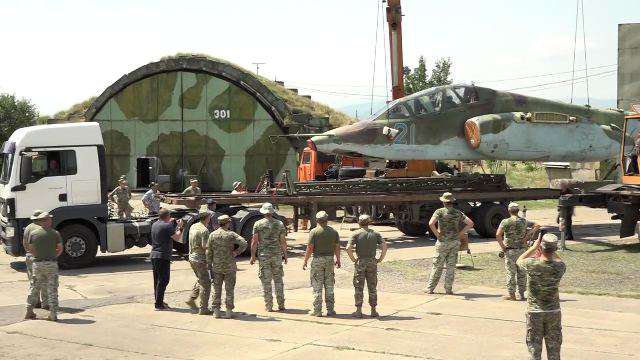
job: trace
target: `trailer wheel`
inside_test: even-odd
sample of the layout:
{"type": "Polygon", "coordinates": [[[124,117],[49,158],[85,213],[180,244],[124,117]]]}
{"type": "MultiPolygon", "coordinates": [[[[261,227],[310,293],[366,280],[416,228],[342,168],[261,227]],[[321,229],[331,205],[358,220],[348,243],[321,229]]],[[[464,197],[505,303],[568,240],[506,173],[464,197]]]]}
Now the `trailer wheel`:
{"type": "Polygon", "coordinates": [[[474,213],[472,219],[475,224],[474,228],[479,235],[485,238],[495,238],[498,227],[501,221],[509,216],[507,208],[504,204],[492,203],[488,203],[480,206],[474,213]]]}
{"type": "Polygon", "coordinates": [[[76,224],[65,226],[59,230],[62,238],[63,251],[58,259],[58,262],[61,268],[68,269],[85,267],[91,264],[97,255],[98,243],[95,233],[84,225],[76,224]]]}
{"type": "Polygon", "coordinates": [[[421,223],[417,223],[405,221],[396,221],[396,226],[404,235],[411,236],[420,237],[426,234],[428,229],[426,224],[421,223]]]}

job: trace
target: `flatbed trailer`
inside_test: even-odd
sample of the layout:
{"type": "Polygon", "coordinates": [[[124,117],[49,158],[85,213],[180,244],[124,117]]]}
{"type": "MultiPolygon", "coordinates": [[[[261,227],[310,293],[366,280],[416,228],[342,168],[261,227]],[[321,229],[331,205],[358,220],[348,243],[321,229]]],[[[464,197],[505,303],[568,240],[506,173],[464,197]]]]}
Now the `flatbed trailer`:
{"type": "Polygon", "coordinates": [[[369,179],[360,179],[332,182],[314,182],[294,183],[284,189],[272,190],[268,193],[230,194],[212,193],[186,198],[178,194],[168,194],[167,198],[169,202],[193,208],[208,200],[212,200],[221,205],[258,204],[268,202],[278,205],[289,205],[293,207],[293,223],[294,231],[298,230],[297,225],[300,218],[308,218],[311,222],[311,227],[315,226],[314,214],[319,210],[327,210],[333,212],[337,209],[357,208],[368,214],[373,208],[393,215],[396,227],[406,235],[415,236],[425,235],[428,230],[427,223],[433,212],[442,205],[439,198],[445,191],[452,192],[457,200],[456,206],[474,220],[476,232],[485,237],[493,237],[501,220],[508,216],[507,205],[510,201],[557,199],[560,194],[559,190],[547,188],[511,188],[507,186],[503,175],[464,175],[447,178],[369,179]]]}

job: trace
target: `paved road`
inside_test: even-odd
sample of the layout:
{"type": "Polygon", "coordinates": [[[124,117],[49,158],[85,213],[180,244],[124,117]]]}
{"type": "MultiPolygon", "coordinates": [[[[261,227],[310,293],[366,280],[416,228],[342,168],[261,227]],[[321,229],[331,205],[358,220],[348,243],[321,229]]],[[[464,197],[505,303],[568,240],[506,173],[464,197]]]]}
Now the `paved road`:
{"type": "MultiPolygon", "coordinates": [[[[153,312],[150,266],[146,258],[149,249],[139,249],[120,255],[99,256],[97,265],[93,268],[63,272],[60,281],[60,297],[63,310],[59,324],[42,321],[22,321],[26,291],[26,279],[23,260],[0,255],[0,284],[4,287],[0,294],[0,358],[23,359],[55,358],[60,359],[101,358],[106,359],[145,358],[206,359],[221,356],[236,358],[363,358],[504,359],[525,358],[523,303],[500,301],[501,290],[477,287],[455,288],[457,296],[405,294],[393,291],[393,284],[380,284],[387,291],[379,295],[381,319],[351,319],[348,315],[353,309],[353,293],[348,284],[336,290],[338,317],[317,319],[306,315],[312,305],[307,272],[301,270],[301,259],[306,233],[291,234],[290,243],[294,256],[286,267],[286,292],[288,309],[286,313],[264,313],[256,267],[243,260],[239,266],[236,310],[244,313],[236,320],[220,320],[192,314],[183,303],[195,278],[187,263],[178,259],[173,262],[168,300],[175,309],[170,312],[153,312]]],[[[640,300],[563,294],[564,345],[563,359],[637,359],[640,352],[640,300]]],[[[430,257],[433,253],[432,241],[405,237],[392,228],[379,227],[391,245],[388,259],[408,259],[430,257]]],[[[575,222],[577,235],[589,239],[615,239],[616,227],[602,211],[580,209],[575,222]]],[[[529,217],[545,224],[551,224],[555,217],[554,211],[529,211],[529,217]]],[[[472,245],[473,252],[496,251],[495,242],[475,238],[472,245]]],[[[353,225],[344,225],[341,231],[342,240],[346,241],[353,225]]],[[[351,276],[351,266],[337,270],[337,276],[351,276]]],[[[45,312],[37,312],[41,319],[45,312]]]]}

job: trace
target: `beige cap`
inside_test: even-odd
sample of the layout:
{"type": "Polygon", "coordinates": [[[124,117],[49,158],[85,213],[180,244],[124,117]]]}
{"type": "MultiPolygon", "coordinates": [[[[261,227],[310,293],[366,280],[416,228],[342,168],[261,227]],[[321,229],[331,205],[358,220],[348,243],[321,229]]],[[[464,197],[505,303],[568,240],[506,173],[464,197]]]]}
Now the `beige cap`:
{"type": "Polygon", "coordinates": [[[367,223],[367,224],[371,222],[371,218],[370,215],[366,214],[361,214],[358,219],[358,223],[362,224],[363,223],[367,223]]]}
{"type": "Polygon", "coordinates": [[[207,209],[200,209],[198,213],[198,214],[201,219],[203,216],[210,216],[211,214],[211,212],[207,209]]]}
{"type": "Polygon", "coordinates": [[[188,182],[192,183],[196,183],[199,181],[197,179],[193,178],[188,182]]]}
{"type": "Polygon", "coordinates": [[[227,215],[226,214],[219,216],[217,219],[217,221],[219,225],[223,225],[229,222],[232,219],[227,215]]]}
{"type": "Polygon", "coordinates": [[[232,186],[233,186],[233,189],[237,189],[241,184],[242,186],[242,182],[240,181],[235,181],[232,186]]]}
{"type": "Polygon", "coordinates": [[[316,218],[318,220],[322,220],[326,221],[328,218],[328,213],[325,211],[319,211],[318,213],[317,211],[316,218]]]}
{"type": "Polygon", "coordinates": [[[438,199],[444,203],[450,203],[455,201],[455,199],[452,193],[448,192],[446,192],[438,199]]]}
{"type": "Polygon", "coordinates": [[[52,218],[52,214],[51,216],[48,212],[40,210],[35,210],[30,218],[32,220],[41,220],[47,218],[52,218]]]}
{"type": "Polygon", "coordinates": [[[512,202],[508,204],[508,210],[513,210],[517,209],[519,210],[520,208],[518,203],[512,202]]]}

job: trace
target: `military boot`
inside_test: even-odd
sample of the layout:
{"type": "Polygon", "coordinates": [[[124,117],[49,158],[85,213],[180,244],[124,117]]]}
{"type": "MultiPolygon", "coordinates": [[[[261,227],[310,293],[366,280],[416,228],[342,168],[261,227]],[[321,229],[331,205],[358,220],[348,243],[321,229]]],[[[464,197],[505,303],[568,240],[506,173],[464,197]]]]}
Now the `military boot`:
{"type": "Polygon", "coordinates": [[[36,315],[31,307],[27,307],[27,309],[24,318],[26,320],[31,320],[36,319],[36,315]]]}
{"type": "Polygon", "coordinates": [[[327,314],[326,315],[330,317],[331,316],[335,316],[337,315],[334,309],[329,309],[331,310],[327,310],[327,314]]]}
{"type": "Polygon", "coordinates": [[[371,308],[371,317],[375,318],[379,317],[379,315],[377,311],[376,312],[376,307],[374,306],[372,307],[371,308]]]}
{"type": "Polygon", "coordinates": [[[526,301],[526,297],[524,292],[521,292],[519,295],[519,300],[522,301],[526,301]]]}
{"type": "Polygon", "coordinates": [[[278,306],[278,311],[282,311],[281,312],[286,310],[285,306],[286,305],[282,304],[278,306]]]}
{"type": "Polygon", "coordinates": [[[34,306],[33,304],[33,308],[43,308],[42,302],[38,301],[34,306]]]}
{"type": "Polygon", "coordinates": [[[515,294],[514,293],[510,293],[507,295],[502,296],[502,298],[503,300],[514,301],[516,300],[515,294]]]}
{"type": "Polygon", "coordinates": [[[191,309],[197,309],[198,307],[195,301],[195,299],[191,298],[185,302],[191,309]]]}
{"type": "Polygon", "coordinates": [[[316,317],[322,317],[322,311],[317,309],[313,311],[310,315],[316,317]]]}
{"type": "Polygon", "coordinates": [[[213,315],[216,317],[214,318],[218,318],[218,319],[222,317],[220,309],[217,308],[213,310],[213,315]]]}
{"type": "Polygon", "coordinates": [[[273,305],[269,304],[268,304],[266,305],[265,306],[265,311],[269,312],[273,312],[273,305]]]}
{"type": "Polygon", "coordinates": [[[226,317],[226,319],[230,319],[234,317],[233,311],[230,309],[226,309],[225,319],[226,317]]]}
{"type": "Polygon", "coordinates": [[[42,309],[45,310],[50,310],[50,306],[46,303],[42,303],[41,306],[42,309]]]}
{"type": "Polygon", "coordinates": [[[359,307],[356,307],[356,311],[353,313],[352,314],[353,317],[358,318],[363,318],[362,310],[361,306],[357,306],[359,307]]]}
{"type": "Polygon", "coordinates": [[[56,322],[58,319],[57,317],[57,313],[55,311],[51,311],[47,319],[50,321],[56,322]]]}
{"type": "Polygon", "coordinates": [[[200,309],[198,313],[198,315],[210,315],[213,313],[208,309],[200,309]]]}

